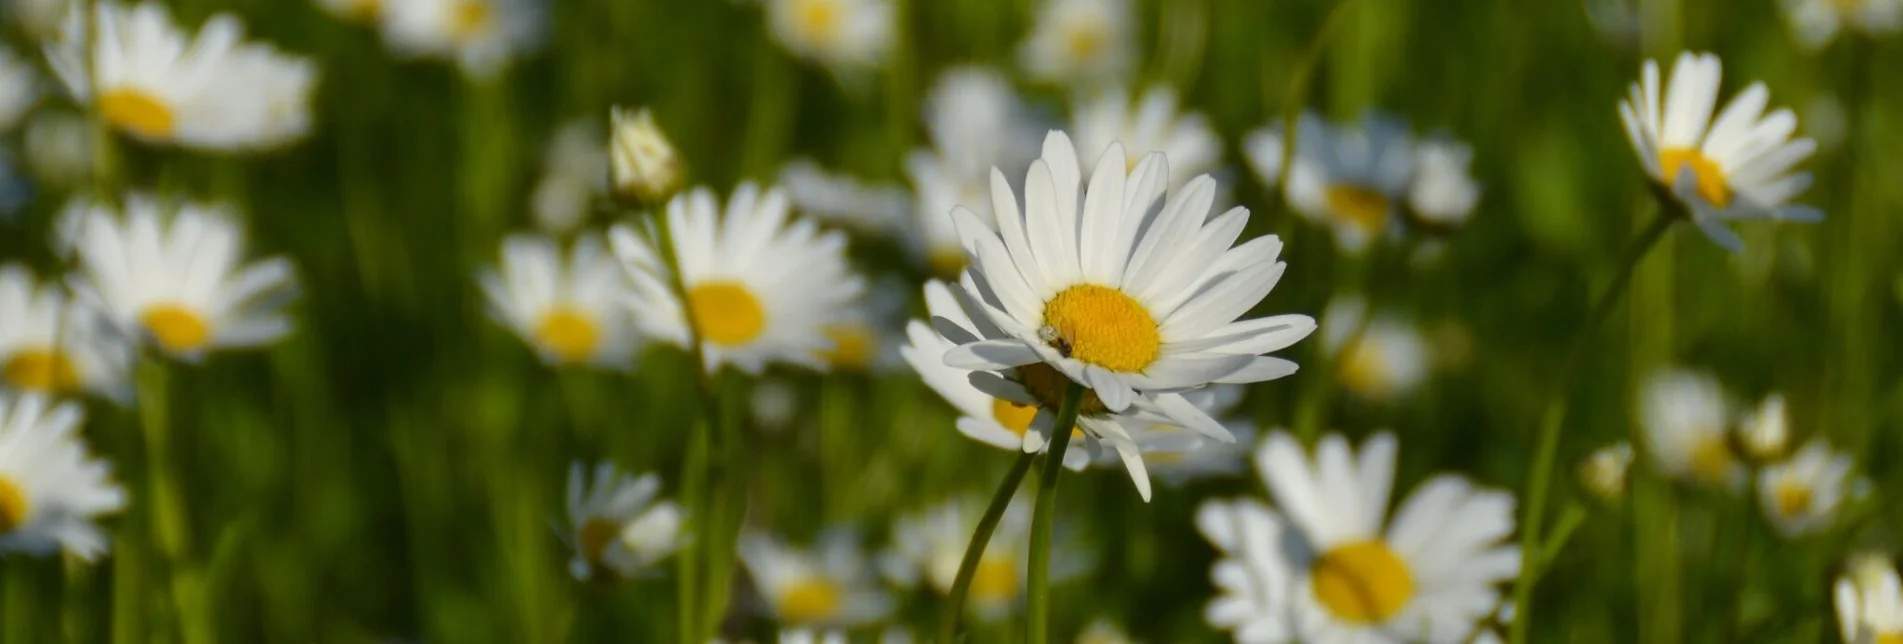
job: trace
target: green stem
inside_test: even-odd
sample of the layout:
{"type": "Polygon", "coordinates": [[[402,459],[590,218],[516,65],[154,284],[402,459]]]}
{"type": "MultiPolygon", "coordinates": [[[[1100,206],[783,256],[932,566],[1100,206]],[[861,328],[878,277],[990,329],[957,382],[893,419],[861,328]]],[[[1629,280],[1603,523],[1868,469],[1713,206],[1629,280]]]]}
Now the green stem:
{"type": "Polygon", "coordinates": [[[1036,455],[1032,453],[1023,453],[1015,462],[995,493],[985,513],[980,519],[962,559],[941,618],[938,643],[951,644],[956,640],[963,615],[965,602],[977,567],[997,526],[1026,475],[1036,455]]]}
{"type": "Polygon", "coordinates": [[[1028,594],[1029,612],[1027,641],[1031,644],[1046,644],[1050,634],[1049,564],[1051,535],[1059,475],[1063,469],[1063,461],[1086,391],[1080,383],[1071,382],[1061,403],[1055,425],[1050,436],[1050,445],[1042,463],[1029,549],[1028,594]]]}
{"type": "Polygon", "coordinates": [[[1543,560],[1551,556],[1540,549],[1543,520],[1567,404],[1565,394],[1585,354],[1584,350],[1625,291],[1642,260],[1680,217],[1668,205],[1659,212],[1629,247],[1613,280],[1596,300],[1565,359],[1553,394],[1543,415],[1533,465],[1529,472],[1527,504],[1521,527],[1521,569],[1513,593],[1516,609],[1509,640],[1515,644],[1526,644],[1532,611],[1531,592],[1543,560]]]}

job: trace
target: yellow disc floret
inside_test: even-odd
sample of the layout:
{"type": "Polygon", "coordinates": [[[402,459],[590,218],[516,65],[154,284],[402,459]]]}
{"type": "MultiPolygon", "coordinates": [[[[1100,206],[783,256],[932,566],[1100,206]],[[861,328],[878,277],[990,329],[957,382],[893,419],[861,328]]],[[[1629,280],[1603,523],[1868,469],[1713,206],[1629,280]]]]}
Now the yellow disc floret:
{"type": "Polygon", "coordinates": [[[758,338],[765,331],[766,321],[765,311],[758,298],[742,283],[727,281],[709,281],[692,286],[688,293],[688,306],[692,322],[703,340],[724,347],[734,347],[746,344],[758,338]]]}
{"type": "Polygon", "coordinates": [[[1066,289],[1046,303],[1043,312],[1044,326],[1053,331],[1053,344],[1070,357],[1117,372],[1140,372],[1156,360],[1160,352],[1162,338],[1157,322],[1143,305],[1118,289],[1092,284],[1080,284],[1066,289]]]}
{"type": "Polygon", "coordinates": [[[1384,543],[1377,539],[1343,544],[1331,549],[1317,560],[1311,572],[1312,591],[1320,604],[1343,621],[1356,624],[1374,624],[1393,618],[1407,605],[1413,594],[1413,577],[1406,564],[1384,543]]]}

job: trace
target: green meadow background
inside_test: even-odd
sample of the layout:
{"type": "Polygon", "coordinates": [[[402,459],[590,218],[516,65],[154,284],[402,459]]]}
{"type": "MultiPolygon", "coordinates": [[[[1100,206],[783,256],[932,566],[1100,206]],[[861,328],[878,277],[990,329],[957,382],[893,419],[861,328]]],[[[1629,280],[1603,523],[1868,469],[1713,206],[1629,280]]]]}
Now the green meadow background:
{"type": "MultiPolygon", "coordinates": [[[[134,411],[91,402],[87,434],[133,494],[130,509],[106,522],[118,539],[96,567],[14,555],[0,561],[0,642],[176,642],[184,630],[231,642],[661,642],[675,638],[672,568],[628,583],[577,583],[567,575],[562,490],[570,461],[603,459],[660,475],[675,496],[696,411],[686,355],[652,347],[631,374],[551,370],[486,314],[474,273],[492,264],[504,233],[532,230],[527,204],[548,135],[574,116],[605,121],[611,104],[649,105],[685,158],[692,182],[725,192],[742,179],[770,179],[796,155],[876,181],[904,182],[902,155],[925,143],[920,101],[942,68],[975,62],[1005,69],[1053,124],[1066,119],[1068,92],[1024,82],[1014,54],[1035,13],[1035,2],[898,0],[901,37],[885,70],[850,86],[777,47],[752,4],[716,1],[554,1],[545,45],[492,86],[467,85],[452,65],[391,59],[373,29],[337,21],[306,1],[172,1],[183,25],[223,10],[242,15],[251,33],[321,65],[315,135],[285,152],[225,158],[118,143],[124,185],[240,204],[257,254],[288,254],[300,268],[299,331],[273,349],[141,370],[141,384],[169,392],[134,411]],[[164,421],[188,522],[158,525],[140,413],[164,421]]],[[[1755,499],[1682,489],[1637,469],[1627,504],[1593,510],[1535,594],[1532,642],[1836,642],[1828,586],[1851,546],[1896,551],[1903,487],[1898,235],[1903,57],[1896,43],[1841,39],[1819,54],[1798,49],[1773,1],[1139,0],[1137,82],[1171,84],[1222,133],[1234,198],[1254,212],[1249,233],[1283,235],[1289,272],[1259,311],[1319,314],[1335,293],[1367,292],[1382,309],[1410,314],[1440,347],[1465,347],[1411,398],[1377,405],[1337,391],[1318,336],[1289,351],[1301,373],[1250,388],[1244,410],[1260,426],[1361,436],[1389,427],[1401,438],[1397,499],[1426,475],[1452,469],[1523,495],[1539,417],[1595,293],[1610,281],[1625,244],[1655,211],[1614,109],[1644,60],[1709,49],[1725,59],[1725,97],[1760,78],[1814,136],[1813,97],[1835,96],[1843,130],[1805,166],[1818,180],[1803,199],[1829,213],[1822,225],[1744,224],[1747,252],[1730,256],[1688,228],[1676,230],[1643,262],[1628,299],[1592,343],[1571,388],[1551,518],[1584,498],[1569,481],[1573,462],[1591,448],[1635,435],[1632,395],[1645,373],[1675,362],[1711,369],[1746,402],[1775,390],[1788,394],[1799,439],[1816,434],[1855,454],[1876,500],[1842,529],[1787,544],[1761,523],[1755,499]],[[1414,262],[1397,246],[1355,260],[1337,256],[1328,232],[1295,216],[1242,165],[1238,140],[1299,104],[1343,120],[1375,108],[1472,143],[1485,198],[1436,261],[1414,262]],[[1598,31],[1590,15],[1631,14],[1598,31]]],[[[798,415],[785,426],[742,425],[749,524],[804,543],[824,527],[853,526],[881,546],[893,518],[959,493],[989,494],[1013,457],[957,435],[951,410],[913,378],[783,371],[765,377],[797,392],[798,415]]],[[[1224,641],[1201,620],[1212,552],[1190,520],[1202,500],[1263,492],[1253,474],[1159,490],[1145,505],[1117,467],[1066,477],[1059,502],[1065,532],[1087,546],[1096,564],[1054,590],[1059,634],[1106,616],[1148,642],[1224,641]]],[[[0,225],[0,258],[25,260],[49,275],[62,268],[47,244],[53,215],[70,193],[40,185],[22,216],[0,225]]],[[[922,280],[894,241],[856,238],[852,254],[866,272],[922,280]]],[[[772,628],[738,582],[729,633],[760,636],[772,628]]],[[[928,628],[938,607],[927,594],[904,594],[899,617],[928,628]]],[[[1013,642],[1022,629],[1010,623],[974,630],[972,642],[1013,642]]],[[[722,388],[736,406],[756,383],[734,378],[722,388]]],[[[37,49],[11,24],[5,34],[17,52],[37,49]]]]}

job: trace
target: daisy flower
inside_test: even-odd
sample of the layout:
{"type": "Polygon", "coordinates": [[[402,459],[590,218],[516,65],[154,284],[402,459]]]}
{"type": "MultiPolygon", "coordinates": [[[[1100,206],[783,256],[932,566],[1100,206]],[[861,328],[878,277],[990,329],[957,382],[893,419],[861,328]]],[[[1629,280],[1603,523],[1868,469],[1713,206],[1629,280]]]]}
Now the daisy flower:
{"type": "Polygon", "coordinates": [[[93,523],[98,517],[122,510],[126,503],[124,491],[112,481],[110,463],[91,457],[78,432],[83,413],[76,404],[54,404],[40,395],[0,395],[0,552],[18,551],[44,555],[59,548],[83,560],[93,561],[108,550],[107,536],[93,523]]]}
{"type": "MultiPolygon", "coordinates": [[[[1092,422],[1129,409],[1138,401],[1187,427],[1221,440],[1233,440],[1227,430],[1181,393],[1207,384],[1259,382],[1289,375],[1297,368],[1291,361],[1261,355],[1288,347],[1313,332],[1314,320],[1301,314],[1237,320],[1271,291],[1284,270],[1280,239],[1267,235],[1230,248],[1245,226],[1249,211],[1239,207],[1210,219],[1217,184],[1206,176],[1195,178],[1156,207],[1169,180],[1164,155],[1152,152],[1129,173],[1120,143],[1102,152],[1087,188],[1081,191],[1078,155],[1065,134],[1053,131],[1027,175],[1022,206],[1000,172],[992,173],[995,230],[962,207],[953,212],[971,262],[962,285],[971,306],[982,313],[974,335],[946,336],[960,345],[946,354],[946,365],[976,371],[1016,370],[1019,383],[1042,408],[1054,413],[1070,382],[1088,387],[1082,415],[1092,422]]],[[[1087,432],[1122,439],[1115,422],[1079,423],[1087,432]]]]}
{"type": "Polygon", "coordinates": [[[0,48],[0,132],[11,131],[40,98],[39,80],[34,68],[19,58],[10,49],[0,48]]]}
{"type": "Polygon", "coordinates": [[[965,267],[965,255],[949,212],[958,205],[970,208],[984,219],[990,221],[989,174],[992,167],[1003,168],[1007,174],[1019,174],[1035,154],[1033,130],[1020,99],[1005,76],[990,68],[962,67],[944,71],[925,100],[924,119],[933,147],[914,151],[906,158],[906,170],[914,188],[913,212],[918,224],[909,229],[908,241],[935,275],[953,276],[965,267]]]}
{"type": "Polygon", "coordinates": [[[801,213],[819,220],[867,233],[873,233],[889,229],[907,212],[909,196],[904,190],[893,186],[868,183],[847,175],[828,172],[809,159],[802,158],[791,161],[781,170],[779,181],[788,193],[794,205],[801,213]]]}
{"type": "Polygon", "coordinates": [[[544,3],[537,0],[388,0],[382,4],[382,31],[385,43],[398,55],[413,58],[429,58],[455,61],[466,78],[480,82],[494,79],[516,58],[539,46],[544,28],[544,3]]]}
{"type": "Polygon", "coordinates": [[[1812,49],[1820,49],[1831,42],[1841,30],[1853,29],[1869,36],[1889,35],[1903,27],[1903,1],[1895,0],[1783,0],[1780,4],[1800,44],[1812,49]]]}
{"type": "MultiPolygon", "coordinates": [[[[947,501],[919,515],[901,517],[895,524],[892,534],[893,551],[885,567],[888,577],[900,585],[911,586],[922,581],[940,596],[948,595],[952,589],[966,549],[984,511],[985,498],[971,497],[947,501]]],[[[1031,515],[1029,506],[1014,501],[1007,507],[974,571],[967,597],[970,609],[985,621],[997,620],[1008,614],[1021,596],[1024,589],[1031,515]]]]}
{"type": "MultiPolygon", "coordinates": [[[[1180,113],[1176,93],[1167,86],[1149,88],[1134,105],[1124,89],[1116,88],[1100,92],[1093,98],[1076,99],[1072,126],[1079,149],[1089,151],[1106,149],[1114,142],[1122,142],[1127,152],[1126,161],[1132,170],[1139,159],[1152,152],[1160,152],[1169,160],[1171,174],[1180,181],[1215,170],[1221,152],[1221,143],[1203,115],[1196,112],[1180,113]]],[[[1082,170],[1086,175],[1094,172],[1095,159],[1085,156],[1082,170]]]]}
{"type": "Polygon", "coordinates": [[[889,0],[766,0],[769,25],[774,37],[793,54],[819,63],[838,73],[850,72],[879,66],[884,62],[894,38],[895,12],[889,0]]]}
{"type": "Polygon", "coordinates": [[[774,617],[782,624],[847,627],[870,623],[885,617],[893,607],[892,598],[876,587],[876,579],[862,557],[856,539],[846,532],[835,531],[823,536],[816,552],[793,548],[773,537],[752,533],[742,535],[739,544],[739,555],[774,617]]]}
{"type": "Polygon", "coordinates": [[[588,220],[596,199],[607,195],[609,170],[607,145],[597,123],[587,119],[571,121],[558,128],[545,145],[543,153],[543,173],[531,195],[531,213],[538,228],[551,235],[569,235],[588,220]]]}
{"type": "Polygon", "coordinates": [[[70,300],[63,289],[55,284],[39,285],[31,271],[19,263],[0,266],[0,386],[54,396],[90,391],[118,401],[128,400],[131,393],[128,374],[133,356],[132,347],[124,338],[106,328],[98,314],[70,300]]]}
{"type": "Polygon", "coordinates": [[[1788,419],[1783,395],[1774,393],[1766,397],[1757,409],[1746,415],[1736,426],[1736,444],[1744,456],[1758,463],[1773,462],[1781,459],[1785,454],[1789,437],[1788,419]]]}
{"type": "Polygon", "coordinates": [[[1713,118],[1721,76],[1721,63],[1715,55],[1685,52],[1675,61],[1669,91],[1662,95],[1657,61],[1647,60],[1640,81],[1630,86],[1630,95],[1619,103],[1619,111],[1629,139],[1650,179],[1685,206],[1692,221],[1714,242],[1730,251],[1742,250],[1743,242],[1725,222],[1758,219],[1813,222],[1823,219],[1823,212],[1811,207],[1785,203],[1811,185],[1811,175],[1791,169],[1814,152],[1816,145],[1810,138],[1790,138],[1798,122],[1787,107],[1764,114],[1769,92],[1760,81],[1750,85],[1713,118]]]}
{"type": "Polygon", "coordinates": [[[687,348],[691,336],[700,338],[707,371],[729,363],[748,373],[759,374],[770,361],[824,368],[820,355],[834,347],[824,329],[844,319],[848,304],[865,290],[862,279],[850,271],[844,256],[845,237],[837,231],[821,231],[814,221],[792,219],[786,193],[775,187],[762,193],[753,183],[742,183],[730,197],[723,215],[712,191],[702,188],[676,196],[666,207],[673,254],[677,257],[687,300],[684,306],[669,287],[670,276],[652,247],[628,225],[618,225],[609,233],[613,249],[634,281],[631,301],[636,325],[649,336],[687,348]]]}
{"type": "Polygon", "coordinates": [[[325,11],[340,19],[350,22],[369,24],[375,23],[382,17],[383,9],[383,0],[316,0],[317,4],[325,11]]]}
{"type": "Polygon", "coordinates": [[[1363,398],[1380,401],[1391,401],[1411,393],[1427,378],[1431,361],[1427,342],[1415,326],[1392,317],[1378,315],[1364,323],[1367,305],[1360,296],[1342,296],[1330,305],[1323,318],[1322,337],[1325,349],[1337,357],[1336,377],[1346,389],[1363,398]]]}
{"type": "Polygon", "coordinates": [[[1446,139],[1429,139],[1416,146],[1414,170],[1408,189],[1408,213],[1422,226],[1440,230],[1450,230],[1464,225],[1478,203],[1482,189],[1469,173],[1473,150],[1466,144],[1446,139]]]}
{"type": "Polygon", "coordinates": [[[610,113],[612,132],[610,155],[611,175],[614,189],[621,197],[643,203],[659,203],[673,196],[679,189],[683,174],[682,163],[676,150],[654,119],[651,110],[644,108],[633,110],[616,106],[610,113]]]}
{"type": "Polygon", "coordinates": [[[256,347],[273,343],[289,333],[293,322],[280,310],[295,290],[293,265],[281,256],[240,267],[242,231],[233,212],[221,206],[167,203],[145,194],[127,195],[122,213],[92,212],[79,221],[76,242],[81,272],[68,279],[79,299],[100,311],[124,334],[149,340],[154,347],[178,359],[197,360],[210,350],[256,347]]]}
{"type": "Polygon", "coordinates": [[[577,580],[588,580],[597,570],[605,570],[622,577],[633,577],[674,553],[685,542],[683,510],[673,502],[655,499],[661,482],[653,473],[636,477],[621,474],[609,463],[597,464],[590,482],[580,462],[571,465],[567,489],[567,508],[571,541],[576,551],[569,568],[577,580]]]}
{"type": "Polygon", "coordinates": [[[1852,567],[1848,575],[1841,577],[1836,581],[1833,592],[1841,635],[1845,644],[1886,644],[1903,640],[1903,586],[1892,563],[1887,558],[1875,557],[1852,567]]]}
{"type": "MultiPolygon", "coordinates": [[[[1414,140],[1403,123],[1380,115],[1364,115],[1355,125],[1334,127],[1312,114],[1304,113],[1298,123],[1298,139],[1284,190],[1286,201],[1305,218],[1333,229],[1338,248],[1349,253],[1360,253],[1389,228],[1407,197],[1417,161],[1414,140]]],[[[1245,154],[1265,185],[1275,186],[1280,175],[1285,137],[1279,123],[1251,133],[1245,141],[1245,154]]]]}
{"type": "Polygon", "coordinates": [[[627,297],[626,274],[614,257],[608,254],[599,236],[586,233],[576,240],[567,254],[550,238],[530,235],[511,235],[502,242],[500,270],[485,270],[479,279],[495,318],[533,346],[544,362],[552,366],[582,364],[623,369],[630,365],[637,342],[626,308],[620,304],[627,297]]]}
{"type": "Polygon", "coordinates": [[[1581,486],[1596,499],[1609,505],[1615,505],[1622,501],[1626,492],[1628,472],[1634,451],[1629,443],[1622,441],[1611,445],[1594,450],[1579,464],[1579,478],[1581,486]]]}
{"type": "Polygon", "coordinates": [[[1135,37],[1131,16],[1133,10],[1129,0],[1045,0],[1038,13],[1033,31],[1020,48],[1020,62],[1030,76],[1042,80],[1063,83],[1085,83],[1115,80],[1126,74],[1135,57],[1135,37]]]}
{"type": "Polygon", "coordinates": [[[1656,373],[1643,385],[1640,403],[1640,424],[1648,453],[1660,471],[1671,477],[1714,486],[1736,487],[1744,482],[1744,467],[1727,440],[1729,410],[1724,393],[1717,382],[1707,375],[1677,370],[1656,373]]]}
{"type": "Polygon", "coordinates": [[[1211,575],[1220,593],[1204,613],[1211,625],[1233,631],[1239,641],[1465,642],[1501,600],[1496,585],[1517,576],[1521,554],[1508,540],[1514,529],[1514,500],[1508,493],[1481,489],[1459,475],[1443,474],[1427,480],[1386,520],[1397,446],[1386,432],[1370,438],[1356,455],[1340,434],[1324,435],[1312,461],[1293,437],[1277,431],[1257,449],[1256,465],[1277,505],[1275,510],[1252,500],[1212,501],[1198,510],[1197,525],[1220,553],[1211,575]]]}
{"type": "Polygon", "coordinates": [[[99,111],[116,130],[145,142],[216,151],[237,151],[280,147],[307,136],[311,126],[309,103],[318,70],[306,59],[285,55],[269,44],[245,42],[243,25],[233,14],[214,14],[194,38],[180,31],[163,3],[149,1],[130,7],[117,3],[102,3],[96,10],[98,43],[88,46],[86,18],[95,12],[73,11],[60,42],[47,48],[49,64],[75,98],[99,111]]]}
{"type": "Polygon", "coordinates": [[[1808,444],[1787,461],[1766,466],[1758,475],[1758,488],[1761,505],[1768,521],[1783,535],[1788,538],[1810,534],[1829,526],[1844,498],[1845,484],[1852,466],[1849,457],[1832,451],[1821,439],[1808,444]]]}

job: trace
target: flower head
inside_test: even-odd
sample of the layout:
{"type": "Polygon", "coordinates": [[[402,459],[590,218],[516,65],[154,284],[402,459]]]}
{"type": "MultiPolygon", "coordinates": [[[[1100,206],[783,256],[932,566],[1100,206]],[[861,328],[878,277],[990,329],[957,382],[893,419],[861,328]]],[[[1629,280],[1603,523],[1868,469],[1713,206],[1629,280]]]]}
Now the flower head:
{"type": "Polygon", "coordinates": [[[1820,439],[1808,444],[1789,460],[1767,466],[1759,473],[1757,483],[1761,506],[1768,521],[1785,537],[1796,537],[1811,533],[1829,526],[1844,499],[1845,485],[1851,469],[1850,459],[1844,455],[1835,453],[1820,439]]]}
{"type": "Polygon", "coordinates": [[[1626,492],[1628,472],[1633,456],[1631,444],[1621,442],[1594,450],[1579,464],[1579,480],[1583,488],[1597,500],[1608,505],[1616,505],[1623,500],[1626,492]]]}
{"type": "Polygon", "coordinates": [[[1757,409],[1743,418],[1736,426],[1736,438],[1737,446],[1745,457],[1760,463],[1777,461],[1785,455],[1790,438],[1789,422],[1783,395],[1774,393],[1766,397],[1757,409]]]}
{"type": "Polygon", "coordinates": [[[599,125],[591,120],[580,120],[567,123],[558,128],[545,145],[543,155],[543,173],[531,195],[531,210],[534,222],[539,229],[551,235],[569,235],[583,225],[590,216],[596,199],[608,194],[610,169],[608,149],[599,125]]]}
{"type": "MultiPolygon", "coordinates": [[[[950,594],[967,546],[984,510],[982,497],[951,499],[921,514],[902,517],[894,526],[892,535],[893,551],[884,567],[888,577],[904,586],[922,581],[938,595],[950,594]]],[[[968,592],[968,605],[975,614],[987,620],[995,620],[1007,615],[1023,594],[1028,553],[1027,545],[1031,521],[1030,507],[1014,501],[1006,510],[978,562],[968,592]]]]}
{"type": "Polygon", "coordinates": [[[1020,49],[1020,62],[1031,76],[1042,80],[1066,83],[1090,83],[1116,80],[1126,74],[1135,56],[1135,36],[1131,19],[1132,7],[1129,0],[1045,0],[1038,13],[1033,31],[1020,49]]]}
{"type": "Polygon", "coordinates": [[[683,532],[684,516],[680,507],[670,501],[656,500],[660,480],[652,474],[635,477],[621,474],[609,463],[597,464],[590,481],[581,462],[571,465],[567,490],[567,508],[571,542],[576,551],[570,564],[571,572],[577,579],[588,580],[595,572],[604,570],[623,577],[632,577],[650,568],[679,549],[686,538],[683,532]]]}
{"type": "Polygon", "coordinates": [[[1893,34],[1903,27],[1903,3],[1898,0],[1781,0],[1780,5],[1799,43],[1813,49],[1820,49],[1830,43],[1840,31],[1854,30],[1870,36],[1879,36],[1893,34]]]}
{"type": "Polygon", "coordinates": [[[386,45],[400,56],[455,61],[466,78],[480,82],[492,81],[516,58],[539,46],[544,29],[544,3],[537,0],[384,0],[381,9],[382,32],[386,45]]]}
{"type": "Polygon", "coordinates": [[[895,12],[889,0],[765,0],[770,27],[775,38],[795,55],[821,63],[836,73],[848,73],[876,67],[884,62],[895,37],[895,12]]]}
{"type": "Polygon", "coordinates": [[[1660,471],[1672,477],[1712,486],[1737,487],[1744,482],[1744,467],[1728,440],[1729,408],[1719,383],[1707,375],[1684,371],[1665,371],[1653,375],[1643,385],[1640,403],[1640,422],[1648,453],[1660,471]]]}
{"type": "Polygon", "coordinates": [[[111,464],[91,457],[78,432],[83,414],[78,405],[56,404],[41,396],[0,394],[0,552],[21,551],[43,555],[59,548],[83,560],[92,561],[109,549],[106,535],[93,523],[98,517],[123,510],[126,502],[125,493],[111,478],[111,464]]]}
{"type": "Polygon", "coordinates": [[[1329,307],[1324,315],[1321,332],[1324,347],[1336,357],[1336,378],[1347,390],[1365,399],[1375,401],[1392,401],[1410,394],[1427,379],[1431,362],[1428,343],[1415,325],[1392,316],[1378,315],[1369,320],[1366,301],[1358,296],[1340,296],[1329,307]]]}
{"type": "Polygon", "coordinates": [[[1414,172],[1408,190],[1408,212],[1419,224],[1436,229],[1454,229],[1465,223],[1477,205],[1482,189],[1469,173],[1473,150],[1464,143],[1442,139],[1431,139],[1420,143],[1415,150],[1414,172]]]}
{"type": "Polygon", "coordinates": [[[52,396],[71,395],[84,390],[122,401],[130,398],[129,372],[133,356],[132,345],[105,325],[98,313],[72,300],[58,284],[38,284],[32,272],[21,264],[0,265],[0,387],[52,396]]]}
{"type": "Polygon", "coordinates": [[[739,543],[739,556],[775,618],[782,624],[821,626],[849,626],[865,624],[882,618],[893,609],[892,598],[877,588],[873,571],[866,563],[856,538],[847,532],[835,531],[822,536],[820,546],[813,551],[794,548],[773,537],[755,533],[743,534],[739,543]]]}
{"type": "Polygon", "coordinates": [[[671,198],[680,187],[683,173],[678,153],[654,120],[651,111],[645,108],[634,111],[618,107],[611,111],[612,140],[610,154],[614,190],[623,197],[649,203],[659,203],[671,198]]]}
{"type": "Polygon", "coordinates": [[[1851,568],[1850,574],[1836,580],[1833,591],[1841,636],[1846,644],[1886,644],[1903,639],[1903,587],[1893,563],[1886,557],[1874,557],[1851,568]]]}
{"type": "MultiPolygon", "coordinates": [[[[1418,159],[1413,138],[1401,121],[1374,114],[1365,115],[1354,125],[1332,126],[1311,113],[1304,113],[1297,125],[1297,143],[1283,188],[1287,202],[1304,217],[1333,229],[1337,246],[1345,252],[1360,253],[1390,229],[1408,198],[1418,159]]],[[[1261,180],[1272,187],[1280,179],[1286,139],[1281,123],[1251,132],[1245,142],[1245,154],[1261,180]]]]}
{"type": "Polygon", "coordinates": [[[586,234],[577,239],[568,253],[547,237],[514,234],[503,241],[500,270],[484,271],[479,279],[495,318],[532,345],[545,363],[552,365],[583,364],[617,368],[629,367],[637,341],[632,321],[623,303],[628,296],[627,275],[596,234],[586,234]]]}

